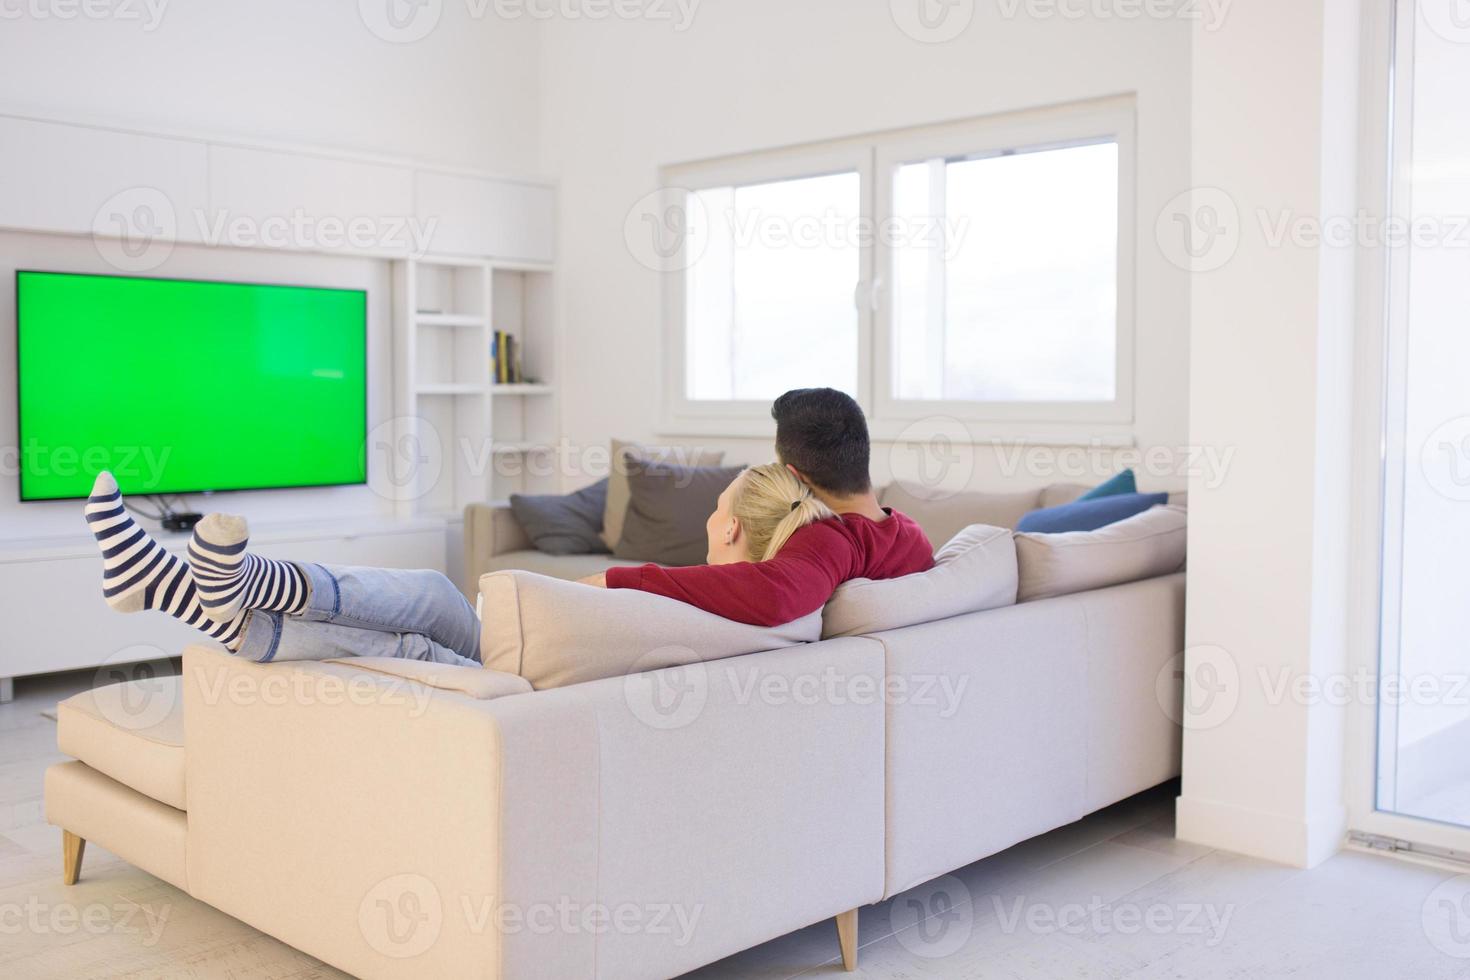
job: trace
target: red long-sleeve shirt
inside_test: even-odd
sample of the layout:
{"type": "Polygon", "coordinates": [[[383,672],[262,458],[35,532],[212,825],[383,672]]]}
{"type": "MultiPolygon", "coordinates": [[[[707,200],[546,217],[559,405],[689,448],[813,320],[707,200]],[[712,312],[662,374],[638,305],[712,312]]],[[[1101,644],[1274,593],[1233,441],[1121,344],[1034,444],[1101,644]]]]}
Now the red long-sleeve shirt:
{"type": "Polygon", "coordinates": [[[926,570],[933,566],[932,546],[918,525],[900,512],[890,509],[888,519],[878,522],[857,514],[847,514],[810,524],[796,531],[775,557],[768,561],[667,568],[652,564],[607,569],[606,587],[637,589],[677,599],[729,619],[753,625],[772,626],[793,621],[823,606],[839,584],[854,578],[888,579],[926,570]]]}

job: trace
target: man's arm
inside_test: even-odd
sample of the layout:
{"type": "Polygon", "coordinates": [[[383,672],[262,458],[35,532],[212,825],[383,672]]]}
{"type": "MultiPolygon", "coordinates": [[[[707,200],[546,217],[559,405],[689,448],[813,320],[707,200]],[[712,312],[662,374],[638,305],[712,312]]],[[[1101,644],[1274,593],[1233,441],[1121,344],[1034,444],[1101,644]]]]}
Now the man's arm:
{"type": "Polygon", "coordinates": [[[797,531],[777,557],[767,561],[671,568],[652,565],[610,568],[605,574],[606,587],[639,589],[683,601],[728,619],[760,626],[774,626],[790,622],[822,607],[837,586],[850,577],[854,562],[851,540],[830,526],[817,523],[797,531]]]}

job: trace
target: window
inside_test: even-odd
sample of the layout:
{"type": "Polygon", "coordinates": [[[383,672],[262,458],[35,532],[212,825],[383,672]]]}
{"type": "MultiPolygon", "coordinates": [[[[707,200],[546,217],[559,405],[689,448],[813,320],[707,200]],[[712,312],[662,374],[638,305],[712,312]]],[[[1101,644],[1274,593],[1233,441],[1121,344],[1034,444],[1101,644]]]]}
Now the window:
{"type": "Polygon", "coordinates": [[[663,178],[688,220],[682,255],[670,277],[666,315],[670,341],[668,427],[705,420],[738,435],[745,420],[767,427],[769,400],[791,387],[822,385],[849,391],[865,406],[879,436],[909,420],[939,413],[961,419],[979,436],[1007,423],[1131,422],[1132,106],[1129,100],[1109,100],[668,169],[663,178]]]}
{"type": "Polygon", "coordinates": [[[861,192],[857,173],[848,172],[735,187],[717,187],[694,192],[689,232],[701,258],[688,269],[684,312],[688,329],[687,396],[694,400],[770,400],[794,386],[827,386],[857,394],[857,312],[851,298],[860,271],[857,243],[838,236],[822,241],[823,228],[856,226],[861,192]],[[810,245],[795,245],[806,236],[810,245]]]}
{"type": "Polygon", "coordinates": [[[942,218],[932,235],[905,236],[894,255],[893,331],[894,389],[899,399],[989,402],[1068,401],[1110,402],[1116,394],[1117,143],[1106,143],[948,160],[940,158],[898,166],[894,188],[895,217],[900,226],[922,227],[932,214],[942,218]]]}

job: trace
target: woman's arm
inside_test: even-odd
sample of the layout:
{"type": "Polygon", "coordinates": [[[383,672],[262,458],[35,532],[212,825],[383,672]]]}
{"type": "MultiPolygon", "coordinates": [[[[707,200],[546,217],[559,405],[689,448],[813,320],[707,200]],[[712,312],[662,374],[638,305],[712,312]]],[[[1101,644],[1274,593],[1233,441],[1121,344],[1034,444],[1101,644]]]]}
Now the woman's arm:
{"type": "Polygon", "coordinates": [[[839,531],[819,522],[798,530],[775,558],[766,561],[670,568],[652,565],[610,568],[603,576],[607,588],[632,588],[674,598],[728,619],[764,627],[788,623],[822,607],[838,585],[850,578],[855,566],[854,543],[839,531]]]}

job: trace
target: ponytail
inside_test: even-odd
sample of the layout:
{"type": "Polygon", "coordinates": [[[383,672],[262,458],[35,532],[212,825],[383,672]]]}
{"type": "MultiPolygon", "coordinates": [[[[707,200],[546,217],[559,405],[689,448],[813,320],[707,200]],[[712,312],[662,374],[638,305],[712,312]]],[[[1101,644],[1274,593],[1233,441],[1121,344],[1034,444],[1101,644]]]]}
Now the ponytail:
{"type": "Polygon", "coordinates": [[[777,462],[749,468],[742,474],[740,484],[731,505],[732,514],[739,519],[746,536],[752,561],[765,561],[775,556],[795,532],[808,524],[834,516],[833,512],[824,504],[784,466],[777,462]]]}

